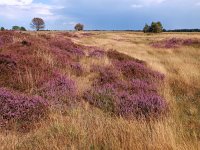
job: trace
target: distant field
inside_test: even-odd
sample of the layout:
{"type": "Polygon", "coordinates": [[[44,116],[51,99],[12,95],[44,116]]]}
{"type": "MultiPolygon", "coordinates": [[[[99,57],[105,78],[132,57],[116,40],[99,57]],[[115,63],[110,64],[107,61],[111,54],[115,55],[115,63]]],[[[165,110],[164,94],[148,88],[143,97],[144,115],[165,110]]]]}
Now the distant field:
{"type": "MultiPolygon", "coordinates": [[[[21,33],[15,32],[0,32],[0,99],[5,97],[3,88],[9,91],[20,93],[18,97],[24,94],[32,100],[34,95],[38,95],[51,103],[47,113],[47,117],[37,118],[39,120],[31,120],[23,118],[25,124],[21,125],[20,119],[13,123],[11,119],[6,120],[5,124],[10,121],[14,124],[12,127],[2,127],[0,135],[0,149],[81,149],[90,150],[107,149],[119,150],[122,149],[138,149],[163,150],[167,149],[171,150],[188,149],[195,150],[200,149],[200,33],[176,33],[146,34],[138,32],[25,32],[21,33]],[[131,75],[126,66],[131,68],[132,66],[125,64],[124,60],[115,60],[114,54],[121,59],[125,59],[132,62],[137,67],[136,71],[132,68],[135,75],[143,84],[138,88],[152,92],[152,89],[146,89],[146,80],[150,86],[152,81],[157,85],[152,93],[161,96],[164,100],[163,105],[159,104],[157,109],[151,108],[154,114],[147,114],[142,110],[143,115],[149,115],[150,119],[146,117],[138,119],[138,112],[131,113],[135,117],[129,116],[129,110],[120,110],[129,104],[115,104],[106,101],[100,102],[98,100],[107,98],[99,96],[95,102],[94,102],[90,95],[103,92],[102,89],[106,89],[108,85],[102,82],[109,82],[109,87],[119,79],[122,84],[117,85],[117,91],[123,91],[124,86],[132,80],[131,75]],[[165,102],[167,105],[166,113],[159,109],[165,108],[165,102]],[[162,74],[166,77],[161,82],[162,74]],[[27,121],[29,126],[34,126],[27,129],[27,121]],[[120,64],[115,66],[115,61],[120,64]],[[120,53],[113,53],[114,50],[120,53]]],[[[37,113],[32,115],[38,115],[37,108],[32,111],[37,113]]],[[[114,98],[108,94],[108,100],[114,98]]],[[[2,116],[8,110],[0,112],[2,116]]],[[[6,104],[0,104],[1,109],[6,104]]]]}

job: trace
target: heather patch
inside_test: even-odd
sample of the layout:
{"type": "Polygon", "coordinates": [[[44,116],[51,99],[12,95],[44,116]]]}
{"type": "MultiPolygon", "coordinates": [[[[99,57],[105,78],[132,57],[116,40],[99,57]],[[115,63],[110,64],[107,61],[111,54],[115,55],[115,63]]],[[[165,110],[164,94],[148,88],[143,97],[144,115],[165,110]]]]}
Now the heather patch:
{"type": "Polygon", "coordinates": [[[0,126],[8,129],[12,127],[12,123],[16,123],[18,130],[28,130],[32,128],[34,123],[36,123],[42,119],[46,118],[48,115],[48,104],[45,100],[40,97],[36,96],[28,96],[15,92],[2,88],[0,88],[0,126]]]}
{"type": "Polygon", "coordinates": [[[70,79],[69,78],[64,76],[59,73],[55,73],[53,78],[51,79],[45,83],[44,83],[42,87],[40,88],[39,93],[41,93],[41,96],[46,98],[53,102],[55,104],[60,102],[73,103],[77,95],[77,89],[74,81],[70,79]]]}
{"type": "Polygon", "coordinates": [[[196,39],[189,39],[173,38],[169,38],[171,39],[166,39],[164,40],[151,43],[152,46],[156,48],[163,48],[167,49],[174,48],[180,48],[182,46],[192,46],[197,47],[195,46],[200,46],[200,40],[196,39]]]}
{"type": "Polygon", "coordinates": [[[164,99],[156,94],[152,94],[140,93],[135,95],[131,95],[126,92],[123,92],[118,94],[118,114],[122,116],[127,118],[131,118],[133,117],[138,119],[141,118],[157,117],[161,115],[166,111],[167,107],[167,106],[164,99]]]}
{"type": "Polygon", "coordinates": [[[30,42],[26,40],[22,40],[21,44],[25,46],[31,46],[31,42],[30,42]]]}
{"type": "Polygon", "coordinates": [[[57,38],[58,39],[54,39],[50,41],[50,46],[56,48],[58,48],[64,50],[70,54],[74,55],[75,56],[81,57],[85,55],[85,53],[82,46],[78,45],[74,43],[69,39],[57,38]]]}
{"type": "Polygon", "coordinates": [[[87,37],[94,35],[93,33],[83,33],[80,35],[87,37]]]}
{"type": "Polygon", "coordinates": [[[4,65],[10,68],[15,68],[17,64],[16,62],[11,56],[5,55],[0,54],[0,66],[3,65],[4,65]]]}
{"type": "Polygon", "coordinates": [[[72,72],[74,74],[77,76],[81,76],[84,72],[84,69],[80,63],[70,63],[69,65],[72,72]]]}
{"type": "Polygon", "coordinates": [[[5,32],[0,32],[0,37],[1,45],[6,44],[14,43],[13,42],[14,32],[10,31],[3,31],[5,32]]]}
{"type": "Polygon", "coordinates": [[[107,112],[120,116],[127,118],[134,118],[138,119],[145,118],[153,118],[161,116],[166,112],[167,108],[167,104],[163,98],[159,94],[158,90],[160,85],[164,79],[164,75],[158,72],[152,70],[145,65],[145,62],[132,58],[124,56],[120,56],[117,52],[111,52],[117,55],[111,58],[114,60],[113,65],[104,67],[100,66],[92,66],[92,72],[98,73],[98,76],[93,80],[92,88],[84,93],[84,99],[93,105],[107,112]]]}
{"type": "Polygon", "coordinates": [[[101,109],[106,112],[112,113],[116,113],[116,103],[115,90],[112,85],[109,84],[103,87],[104,88],[100,87],[94,87],[93,89],[89,90],[84,93],[84,99],[86,99],[90,104],[95,106],[101,109]]]}
{"type": "Polygon", "coordinates": [[[92,57],[101,58],[105,56],[105,51],[97,48],[93,49],[93,50],[89,52],[89,57],[92,57]]]}
{"type": "Polygon", "coordinates": [[[129,79],[138,79],[148,81],[154,81],[159,80],[159,81],[164,79],[164,75],[158,72],[154,71],[153,71],[144,65],[136,62],[134,61],[124,61],[120,62],[116,62],[115,64],[116,68],[120,70],[125,77],[129,79]]]}
{"type": "Polygon", "coordinates": [[[74,33],[66,32],[62,32],[64,33],[59,33],[59,35],[64,36],[66,36],[72,38],[79,38],[79,36],[74,33]]]}
{"type": "Polygon", "coordinates": [[[108,66],[104,67],[96,65],[92,66],[92,67],[91,71],[94,72],[98,73],[98,77],[95,79],[94,84],[95,85],[103,85],[111,83],[115,83],[119,81],[120,76],[120,72],[119,72],[112,66],[108,66]]]}
{"type": "Polygon", "coordinates": [[[4,44],[4,43],[2,39],[0,37],[0,49],[4,44]]]}
{"type": "Polygon", "coordinates": [[[141,64],[145,64],[145,62],[143,61],[130,56],[126,55],[115,50],[109,50],[107,53],[108,58],[112,59],[110,60],[119,61],[133,61],[141,64]]]}

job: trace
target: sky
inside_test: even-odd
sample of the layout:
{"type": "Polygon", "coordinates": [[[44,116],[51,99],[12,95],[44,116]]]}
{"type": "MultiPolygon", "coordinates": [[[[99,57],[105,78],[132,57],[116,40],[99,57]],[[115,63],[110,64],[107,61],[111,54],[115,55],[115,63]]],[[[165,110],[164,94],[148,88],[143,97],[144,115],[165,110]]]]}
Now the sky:
{"type": "Polygon", "coordinates": [[[30,29],[30,23],[33,17],[38,17],[43,18],[46,24],[46,29],[53,30],[69,30],[73,29],[76,23],[81,23],[85,25],[85,29],[90,30],[139,30],[143,28],[146,22],[149,24],[153,21],[161,21],[165,29],[195,28],[200,28],[200,0],[0,0],[0,27],[2,26],[8,29],[12,28],[14,25],[27,27],[25,28],[30,29]]]}

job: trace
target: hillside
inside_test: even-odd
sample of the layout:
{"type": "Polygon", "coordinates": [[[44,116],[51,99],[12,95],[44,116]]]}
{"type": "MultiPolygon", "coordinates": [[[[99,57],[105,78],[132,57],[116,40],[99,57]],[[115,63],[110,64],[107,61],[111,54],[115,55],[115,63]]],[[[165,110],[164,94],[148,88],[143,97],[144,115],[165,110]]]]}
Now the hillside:
{"type": "Polygon", "coordinates": [[[129,32],[20,32],[2,31],[0,35],[0,108],[1,122],[0,127],[1,131],[0,136],[0,149],[117,149],[198,149],[200,145],[200,39],[199,33],[175,33],[149,34],[129,32]]]}

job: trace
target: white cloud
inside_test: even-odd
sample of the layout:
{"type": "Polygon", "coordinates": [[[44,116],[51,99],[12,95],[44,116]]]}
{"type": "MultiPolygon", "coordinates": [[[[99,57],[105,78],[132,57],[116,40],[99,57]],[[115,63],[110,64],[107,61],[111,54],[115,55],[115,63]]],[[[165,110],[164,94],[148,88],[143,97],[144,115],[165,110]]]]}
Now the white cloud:
{"type": "Polygon", "coordinates": [[[131,7],[134,8],[142,8],[144,6],[140,4],[132,4],[131,7]]]}
{"type": "Polygon", "coordinates": [[[0,5],[28,5],[32,3],[34,1],[32,0],[1,0],[0,3],[0,5]]]}
{"type": "Polygon", "coordinates": [[[167,0],[142,0],[140,1],[144,4],[160,4],[166,1],[167,0]]]}
{"type": "Polygon", "coordinates": [[[23,16],[24,17],[28,18],[33,17],[42,17],[47,20],[54,20],[62,18],[63,16],[57,14],[56,11],[65,8],[61,6],[49,5],[41,3],[33,3],[33,0],[8,0],[6,1],[0,1],[0,7],[1,11],[0,12],[0,16],[9,19],[21,20],[23,16]]]}

